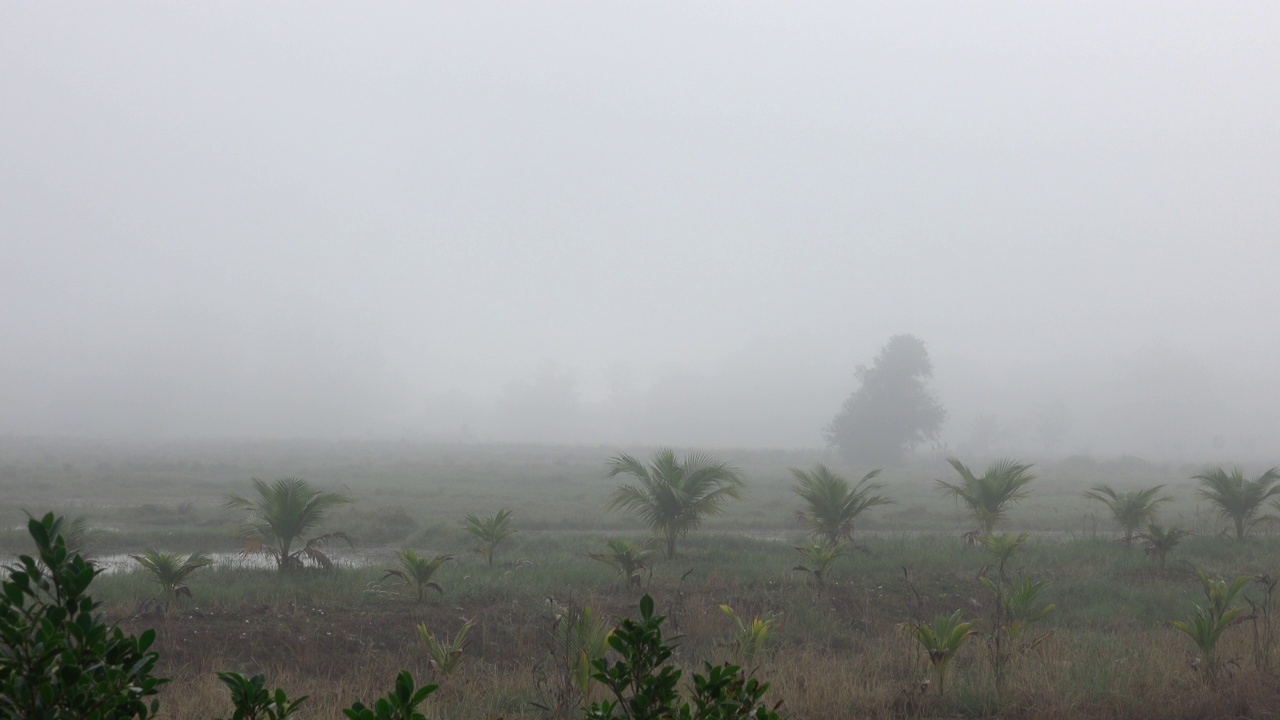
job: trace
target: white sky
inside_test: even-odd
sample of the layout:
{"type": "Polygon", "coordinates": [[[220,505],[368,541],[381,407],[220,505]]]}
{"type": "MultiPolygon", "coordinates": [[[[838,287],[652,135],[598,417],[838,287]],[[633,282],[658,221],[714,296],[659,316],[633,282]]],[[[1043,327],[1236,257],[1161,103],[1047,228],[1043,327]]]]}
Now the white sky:
{"type": "MultiPolygon", "coordinates": [[[[1280,92],[1280,5],[1273,3],[275,3],[53,3],[0,1],[0,408],[0,433],[408,434],[446,427],[441,403],[501,403],[517,385],[560,372],[583,401],[646,396],[651,416],[634,425],[562,424],[544,437],[484,414],[474,421],[482,438],[811,445],[853,384],[852,371],[895,333],[912,332],[930,344],[956,444],[974,417],[997,415],[1012,423],[1040,402],[1066,401],[1085,428],[1105,419],[1108,398],[1152,377],[1146,357],[1191,369],[1143,393],[1182,393],[1187,377],[1207,381],[1216,424],[1191,434],[1259,435],[1279,449],[1280,365],[1280,92]],[[681,398],[716,406],[683,435],[681,398]]],[[[1080,430],[1079,448],[1126,450],[1080,430]]],[[[1158,428],[1134,447],[1158,448],[1158,428]]]]}

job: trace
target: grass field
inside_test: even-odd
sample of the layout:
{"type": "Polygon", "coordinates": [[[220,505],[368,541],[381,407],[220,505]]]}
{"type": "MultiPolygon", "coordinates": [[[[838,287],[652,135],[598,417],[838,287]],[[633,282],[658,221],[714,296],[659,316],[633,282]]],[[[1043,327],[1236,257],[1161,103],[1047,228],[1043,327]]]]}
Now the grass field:
{"type": "MultiPolygon", "coordinates": [[[[450,635],[468,619],[475,623],[460,671],[439,681],[427,714],[436,718],[547,718],[560,668],[552,641],[555,608],[590,606],[605,614],[634,614],[639,593],[586,555],[617,536],[640,541],[649,533],[634,517],[602,510],[615,481],[602,478],[614,448],[477,447],[386,443],[241,443],[132,446],[6,440],[0,446],[0,553],[25,551],[24,510],[86,517],[92,529],[87,549],[99,558],[156,549],[234,554],[240,515],[220,508],[227,493],[246,494],[250,477],[302,476],[321,488],[345,491],[357,501],[336,511],[320,530],[343,530],[357,539],[350,566],[288,574],[226,561],[191,576],[192,597],[168,614],[137,610],[158,588],[127,560],[93,585],[110,617],[132,631],[157,628],[161,673],[173,678],[161,698],[165,718],[225,716],[230,708],[214,671],[262,672],[293,695],[310,694],[307,717],[336,717],[353,698],[383,695],[402,666],[422,679],[433,678],[416,624],[450,635]],[[455,555],[435,576],[444,591],[417,605],[410,591],[383,577],[398,548],[455,555]],[[503,545],[493,568],[485,564],[462,525],[465,513],[489,514],[513,508],[518,532],[503,545]]],[[[803,534],[788,467],[827,461],[848,477],[860,477],[867,468],[843,468],[820,452],[717,452],[743,470],[750,493],[682,542],[677,559],[656,563],[644,582],[672,631],[684,635],[676,657],[685,668],[734,657],[733,625],[718,607],[729,603],[740,616],[781,612],[769,649],[752,664],[794,718],[979,716],[1088,718],[1273,717],[1280,711],[1274,644],[1264,612],[1227,630],[1218,653],[1225,670],[1212,682],[1198,669],[1194,645],[1169,624],[1205,602],[1193,567],[1221,577],[1279,575],[1280,537],[1265,528],[1243,545],[1221,535],[1226,524],[1197,499],[1193,477],[1202,467],[1076,458],[1040,463],[1028,499],[1012,510],[1006,528],[1032,534],[1008,565],[1008,574],[1046,582],[1044,599],[1057,607],[1038,624],[1052,635],[1034,649],[1011,657],[998,687],[991,660],[992,592],[978,579],[993,557],[962,539],[973,523],[933,482],[955,474],[939,457],[881,475],[895,504],[867,511],[851,554],[836,561],[831,581],[821,588],[796,567],[803,534]],[[1160,507],[1161,520],[1193,531],[1162,571],[1137,547],[1122,546],[1104,508],[1081,494],[1099,481],[1125,491],[1162,483],[1175,500],[1160,507]],[[897,626],[958,610],[983,633],[959,651],[945,695],[921,684],[930,677],[927,656],[897,626]]],[[[1255,581],[1244,592],[1255,604],[1264,601],[1263,585],[1255,581]]]]}

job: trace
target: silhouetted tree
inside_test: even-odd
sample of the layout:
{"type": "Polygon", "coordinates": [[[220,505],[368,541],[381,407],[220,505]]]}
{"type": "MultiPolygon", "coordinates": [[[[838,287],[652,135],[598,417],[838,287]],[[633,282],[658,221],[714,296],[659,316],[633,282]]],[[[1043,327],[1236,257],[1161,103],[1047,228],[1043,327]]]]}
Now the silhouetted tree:
{"type": "Polygon", "coordinates": [[[839,449],[846,460],[868,464],[891,464],[901,461],[904,455],[920,443],[938,439],[946,412],[926,384],[932,376],[933,366],[923,342],[911,334],[893,336],[881,350],[871,367],[859,366],[855,375],[862,385],[844,403],[842,409],[825,431],[828,444],[839,449]]]}

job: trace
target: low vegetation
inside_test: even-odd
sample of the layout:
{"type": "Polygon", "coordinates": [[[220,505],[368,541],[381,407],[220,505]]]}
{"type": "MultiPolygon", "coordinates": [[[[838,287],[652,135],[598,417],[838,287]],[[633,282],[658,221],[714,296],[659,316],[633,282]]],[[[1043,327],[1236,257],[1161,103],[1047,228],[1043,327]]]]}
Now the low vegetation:
{"type": "Polygon", "coordinates": [[[1252,480],[1246,478],[1242,470],[1238,468],[1228,471],[1221,468],[1216,468],[1195,476],[1201,485],[1199,492],[1201,496],[1215,506],[1222,517],[1233,523],[1237,540],[1243,542],[1249,532],[1266,517],[1260,515],[1265,501],[1280,493],[1280,468],[1271,468],[1252,480]]]}
{"type": "Polygon", "coordinates": [[[781,620],[781,614],[769,612],[753,616],[748,621],[741,618],[728,604],[722,604],[719,609],[733,622],[736,632],[733,637],[733,647],[737,656],[743,663],[750,665],[763,653],[769,642],[774,625],[781,620]]]}
{"type": "Polygon", "coordinates": [[[162,600],[168,608],[169,603],[176,604],[182,596],[191,597],[190,589],[183,583],[196,571],[214,564],[214,560],[206,554],[198,552],[187,555],[172,553],[162,553],[152,548],[148,548],[140,555],[130,556],[144,568],[162,588],[162,600]]]}
{"type": "MultiPolygon", "coordinates": [[[[1274,678],[1274,565],[1280,546],[1263,501],[1246,522],[1245,542],[1235,542],[1235,521],[1199,493],[1204,467],[1173,468],[1076,460],[1037,466],[1042,482],[995,494],[993,532],[964,533],[983,521],[963,498],[958,509],[936,492],[936,468],[897,470],[868,479],[887,500],[857,514],[856,541],[842,531],[836,543],[795,514],[811,510],[790,468],[817,468],[817,458],[783,454],[740,459],[738,496],[679,537],[676,557],[663,558],[667,534],[636,514],[601,515],[616,488],[598,455],[517,451],[508,470],[494,470],[496,454],[476,455],[491,483],[356,478],[345,484],[299,457],[293,460],[317,478],[307,488],[342,487],[344,498],[278,553],[241,555],[240,523],[262,518],[245,506],[219,508],[244,480],[184,480],[186,491],[167,495],[171,482],[112,488],[92,483],[70,487],[82,500],[97,610],[107,637],[116,628],[155,655],[151,699],[177,720],[234,716],[232,680],[246,701],[288,706],[294,717],[574,718],[623,717],[632,698],[600,677],[627,656],[614,645],[620,617],[639,622],[637,595],[648,593],[668,656],[649,663],[650,679],[680,675],[660,705],[679,717],[705,717],[710,696],[746,712],[798,717],[1150,717],[1156,695],[1162,717],[1266,717],[1280,706],[1274,678]],[[1109,506],[1084,494],[1104,484],[1118,496],[1159,486],[1161,525],[1153,517],[1131,536],[1147,546],[1151,559],[1126,549],[1126,533],[1109,506]],[[487,497],[519,510],[520,533],[503,538],[498,561],[471,551],[477,538],[459,521],[487,497]],[[308,560],[304,544],[338,529],[354,538],[379,536],[382,547],[359,544],[360,555],[308,560]],[[412,681],[415,675],[440,685],[429,692],[412,681]],[[509,479],[517,472],[537,478],[530,486],[509,479]],[[282,574],[279,558],[303,553],[282,574]],[[163,613],[141,602],[157,595],[163,613]]],[[[9,485],[5,493],[22,507],[39,508],[39,488],[9,485]]],[[[0,533],[4,546],[28,554],[32,539],[0,533]]],[[[409,472],[388,462],[387,478],[409,472]]]]}
{"type": "Polygon", "coordinates": [[[1167,556],[1182,543],[1185,538],[1191,535],[1189,531],[1176,527],[1166,528],[1162,525],[1153,523],[1147,526],[1146,532],[1140,534],[1141,538],[1146,541],[1146,553],[1157,558],[1159,565],[1159,569],[1163,572],[1166,567],[1167,556]]]}
{"type": "Polygon", "coordinates": [[[873,470],[867,473],[852,488],[845,478],[828,469],[825,465],[817,464],[812,470],[790,469],[796,480],[794,491],[804,503],[804,507],[798,514],[800,520],[809,526],[813,534],[832,546],[853,536],[854,524],[862,513],[875,506],[891,504],[893,501],[880,492],[886,486],[873,480],[880,474],[880,470],[873,470]]]}
{"type": "Polygon", "coordinates": [[[425,589],[432,589],[443,595],[444,590],[439,584],[433,581],[436,572],[447,562],[453,559],[451,555],[441,554],[431,557],[419,556],[413,549],[403,549],[398,556],[400,567],[386,570],[384,580],[391,577],[398,577],[407,584],[413,585],[416,591],[416,599],[419,603],[423,601],[425,589]]]}
{"type": "Polygon", "coordinates": [[[1035,478],[1030,472],[1031,466],[1008,459],[1001,460],[989,467],[985,474],[977,476],[958,459],[948,457],[948,462],[961,477],[961,482],[955,484],[938,479],[937,484],[947,493],[963,503],[969,510],[978,526],[978,531],[984,535],[990,535],[998,523],[1005,518],[1011,506],[1026,498],[1029,491],[1027,487],[1035,478]]]}
{"type": "Polygon", "coordinates": [[[238,536],[244,543],[243,554],[261,553],[272,558],[281,572],[303,568],[307,562],[327,568],[333,564],[320,547],[333,539],[352,540],[344,532],[336,531],[302,540],[304,536],[316,528],[338,506],[350,503],[352,499],[340,493],[316,490],[305,480],[298,478],[282,478],[269,485],[255,477],[251,482],[257,494],[253,499],[235,495],[228,495],[223,507],[247,511],[250,519],[242,526],[238,536]],[[302,548],[293,551],[294,543],[303,541],[302,548]]]}
{"type": "Polygon", "coordinates": [[[1210,682],[1215,682],[1228,664],[1218,656],[1217,647],[1227,629],[1243,621],[1244,609],[1237,604],[1237,597],[1251,579],[1247,576],[1241,576],[1229,583],[1224,580],[1210,578],[1202,571],[1198,575],[1205,598],[1204,604],[1196,607],[1196,612],[1186,619],[1172,621],[1173,627],[1190,637],[1200,654],[1198,668],[1210,682]]]}
{"type": "Polygon", "coordinates": [[[515,532],[513,525],[513,511],[502,509],[492,516],[482,518],[474,514],[469,513],[466,517],[466,530],[479,540],[480,544],[477,551],[486,561],[488,565],[492,566],[496,555],[498,546],[515,532]]]}
{"type": "Polygon", "coordinates": [[[804,544],[796,548],[804,561],[793,569],[809,574],[816,585],[820,587],[825,586],[830,578],[831,569],[837,559],[847,554],[849,544],[845,541],[831,543],[810,538],[806,538],[804,544]]]}
{"type": "Polygon", "coordinates": [[[625,509],[633,512],[664,540],[667,560],[676,558],[676,541],[701,525],[706,516],[721,513],[725,502],[730,499],[742,499],[745,483],[739,471],[730,464],[705,454],[693,453],[680,458],[671,449],[657,451],[650,464],[646,465],[627,453],[609,459],[607,477],[630,476],[637,483],[620,485],[609,498],[607,509],[625,509]]]}
{"type": "Polygon", "coordinates": [[[938,615],[932,624],[921,622],[907,622],[900,626],[903,633],[915,639],[926,653],[936,681],[936,689],[939,694],[945,693],[945,683],[952,662],[971,637],[979,633],[974,629],[974,623],[962,620],[961,611],[957,610],[950,615],[938,615]]]}
{"type": "Polygon", "coordinates": [[[475,623],[467,619],[452,636],[444,635],[438,636],[430,630],[426,624],[419,624],[416,629],[427,651],[428,664],[432,670],[443,676],[451,675],[460,667],[467,647],[467,635],[475,623]]]}
{"type": "Polygon", "coordinates": [[[64,522],[50,513],[39,519],[32,518],[26,527],[34,544],[34,555],[21,555],[16,565],[9,567],[0,598],[0,718],[145,718],[154,716],[158,708],[157,692],[166,680],[153,673],[159,655],[150,650],[157,634],[148,629],[136,637],[104,623],[98,611],[100,606],[87,592],[98,571],[78,554],[68,552],[66,539],[57,533],[64,522]]]}
{"type": "Polygon", "coordinates": [[[1102,502],[1112,514],[1115,523],[1123,532],[1125,545],[1131,545],[1135,535],[1141,527],[1156,520],[1157,505],[1172,500],[1170,496],[1159,494],[1165,486],[1160,485],[1142,490],[1119,492],[1104,483],[1100,483],[1084,493],[1085,497],[1102,502]]]}
{"type": "Polygon", "coordinates": [[[656,553],[649,545],[649,541],[633,543],[621,538],[612,538],[606,542],[606,551],[599,553],[587,553],[590,558],[606,564],[614,569],[627,587],[641,587],[643,580],[642,573],[651,568],[651,561],[656,553]]]}

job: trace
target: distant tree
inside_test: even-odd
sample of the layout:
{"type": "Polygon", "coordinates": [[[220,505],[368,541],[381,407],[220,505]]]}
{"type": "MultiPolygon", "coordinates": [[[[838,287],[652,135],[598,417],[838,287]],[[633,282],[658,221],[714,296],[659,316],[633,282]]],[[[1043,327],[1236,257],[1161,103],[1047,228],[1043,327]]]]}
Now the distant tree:
{"type": "Polygon", "coordinates": [[[901,461],[904,455],[921,443],[937,439],[947,414],[926,383],[932,376],[933,366],[923,342],[911,334],[892,336],[881,350],[871,367],[859,366],[855,374],[862,385],[846,399],[841,410],[826,429],[826,438],[848,461],[869,464],[893,464],[901,461]]]}

